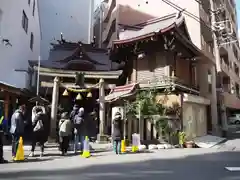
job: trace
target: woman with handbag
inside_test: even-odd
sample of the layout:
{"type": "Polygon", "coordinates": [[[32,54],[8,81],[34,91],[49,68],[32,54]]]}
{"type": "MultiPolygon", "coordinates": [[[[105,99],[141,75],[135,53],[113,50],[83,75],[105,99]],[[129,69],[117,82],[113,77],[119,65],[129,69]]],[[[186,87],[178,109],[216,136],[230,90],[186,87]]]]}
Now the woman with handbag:
{"type": "Polygon", "coordinates": [[[39,143],[41,151],[40,156],[41,157],[42,157],[44,152],[45,134],[45,129],[47,129],[46,124],[47,126],[45,108],[40,106],[35,109],[34,110],[34,118],[32,120],[33,131],[32,140],[32,147],[31,152],[29,156],[31,157],[35,156],[34,155],[35,148],[37,143],[39,143]]]}

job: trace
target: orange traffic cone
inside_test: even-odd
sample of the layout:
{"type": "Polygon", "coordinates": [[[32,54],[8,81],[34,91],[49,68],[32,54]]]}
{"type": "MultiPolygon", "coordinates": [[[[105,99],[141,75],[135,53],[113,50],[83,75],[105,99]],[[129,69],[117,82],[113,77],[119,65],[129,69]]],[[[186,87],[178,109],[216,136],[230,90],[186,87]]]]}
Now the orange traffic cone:
{"type": "Polygon", "coordinates": [[[14,161],[24,161],[25,159],[24,154],[23,139],[24,138],[20,137],[18,146],[16,154],[16,158],[15,156],[14,161]]]}
{"type": "Polygon", "coordinates": [[[87,158],[88,158],[92,155],[90,154],[89,141],[88,136],[86,136],[84,142],[83,150],[82,157],[87,158]]]}

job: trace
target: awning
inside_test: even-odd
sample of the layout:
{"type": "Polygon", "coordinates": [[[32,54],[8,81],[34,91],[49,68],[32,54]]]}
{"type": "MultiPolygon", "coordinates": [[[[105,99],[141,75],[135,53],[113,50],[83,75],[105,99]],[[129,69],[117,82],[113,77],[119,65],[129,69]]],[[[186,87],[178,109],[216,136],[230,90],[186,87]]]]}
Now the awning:
{"type": "Polygon", "coordinates": [[[109,95],[105,96],[105,102],[112,102],[117,100],[121,98],[128,97],[134,94],[135,94],[136,90],[136,88],[138,84],[134,83],[132,84],[130,84],[122,86],[118,86],[113,89],[110,93],[109,95]]]}

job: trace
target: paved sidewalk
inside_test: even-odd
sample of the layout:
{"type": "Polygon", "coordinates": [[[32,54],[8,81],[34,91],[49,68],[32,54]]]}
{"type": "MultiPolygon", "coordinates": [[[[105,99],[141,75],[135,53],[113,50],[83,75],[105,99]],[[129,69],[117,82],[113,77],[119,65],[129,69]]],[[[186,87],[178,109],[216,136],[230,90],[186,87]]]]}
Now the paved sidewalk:
{"type": "MultiPolygon", "coordinates": [[[[108,143],[109,144],[104,144],[90,143],[90,150],[97,151],[108,151],[112,150],[112,144],[108,143]]],[[[54,144],[49,144],[45,145],[45,150],[48,151],[58,151],[58,146],[55,142],[54,144]]],[[[4,146],[4,151],[11,151],[12,147],[11,145],[8,145],[4,146]]],[[[25,145],[24,148],[25,151],[30,151],[31,149],[31,145],[25,145]]],[[[70,150],[73,149],[73,144],[70,144],[70,150]]]]}

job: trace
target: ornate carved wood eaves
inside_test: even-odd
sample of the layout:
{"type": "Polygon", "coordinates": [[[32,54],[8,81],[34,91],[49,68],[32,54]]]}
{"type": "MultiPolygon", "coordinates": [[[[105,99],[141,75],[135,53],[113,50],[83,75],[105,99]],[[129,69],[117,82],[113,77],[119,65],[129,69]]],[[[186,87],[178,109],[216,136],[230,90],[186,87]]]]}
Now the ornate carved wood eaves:
{"type": "Polygon", "coordinates": [[[164,34],[162,35],[164,42],[164,49],[168,51],[174,51],[176,47],[175,43],[175,39],[176,40],[174,36],[174,32],[170,32],[170,34],[168,34],[164,35],[164,34]]]}

